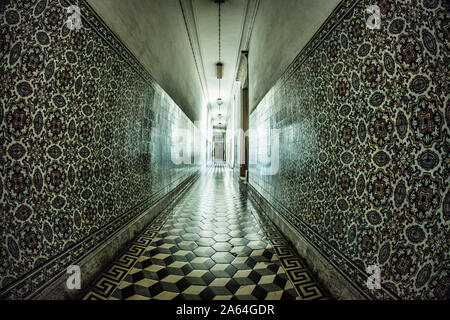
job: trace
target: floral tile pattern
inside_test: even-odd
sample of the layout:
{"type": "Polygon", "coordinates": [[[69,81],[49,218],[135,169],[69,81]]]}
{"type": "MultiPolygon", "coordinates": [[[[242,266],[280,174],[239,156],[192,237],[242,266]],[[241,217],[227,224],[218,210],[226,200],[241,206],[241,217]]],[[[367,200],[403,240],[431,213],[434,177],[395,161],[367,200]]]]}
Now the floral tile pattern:
{"type": "Polygon", "coordinates": [[[8,0],[0,2],[0,141],[2,146],[0,154],[1,171],[0,186],[0,298],[21,299],[29,297],[66,269],[68,265],[76,263],[100,243],[197,170],[195,165],[174,165],[171,160],[172,148],[182,143],[191,146],[191,157],[201,152],[192,142],[199,139],[196,127],[161,88],[156,84],[126,48],[103,23],[85,1],[27,0],[19,1],[8,0]],[[82,29],[69,30],[66,25],[68,18],[67,8],[72,2],[80,6],[82,19],[82,29]],[[179,135],[186,138],[181,142],[179,135]]]}
{"type": "Polygon", "coordinates": [[[342,1],[277,83],[267,94],[250,115],[250,184],[276,207],[284,217],[352,281],[374,299],[392,295],[407,299],[448,299],[450,295],[450,238],[449,129],[450,117],[449,98],[449,1],[376,0],[372,1],[342,1]],[[369,290],[366,286],[366,268],[370,265],[379,265],[382,275],[382,290],[369,290]],[[279,132],[279,169],[275,175],[263,175],[264,170],[271,165],[274,130],[279,132]],[[381,12],[381,29],[373,30],[365,26],[369,15],[365,10],[368,5],[378,5],[381,12]]]}

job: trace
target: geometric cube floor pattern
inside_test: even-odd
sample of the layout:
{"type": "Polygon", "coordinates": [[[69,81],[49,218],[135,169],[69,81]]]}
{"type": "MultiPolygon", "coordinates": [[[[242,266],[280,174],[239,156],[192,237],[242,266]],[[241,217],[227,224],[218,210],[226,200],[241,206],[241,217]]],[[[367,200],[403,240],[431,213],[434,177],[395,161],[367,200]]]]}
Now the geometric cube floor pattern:
{"type": "Polygon", "coordinates": [[[238,182],[233,181],[232,171],[219,165],[204,172],[201,176],[180,200],[167,208],[153,220],[149,225],[111,266],[104,271],[83,299],[122,300],[147,300],[152,299],[169,300],[173,299],[192,300],[282,300],[286,299],[299,300],[326,299],[327,295],[311,274],[303,262],[274,225],[264,217],[259,215],[245,195],[240,192],[238,182]]]}

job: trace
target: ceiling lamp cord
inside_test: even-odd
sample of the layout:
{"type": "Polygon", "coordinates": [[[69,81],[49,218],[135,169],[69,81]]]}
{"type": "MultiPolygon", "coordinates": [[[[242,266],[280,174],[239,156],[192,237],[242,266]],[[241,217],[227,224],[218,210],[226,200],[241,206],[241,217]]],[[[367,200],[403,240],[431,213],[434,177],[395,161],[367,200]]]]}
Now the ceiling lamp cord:
{"type": "Polygon", "coordinates": [[[219,62],[221,62],[221,4],[219,1],[218,6],[218,26],[219,44],[219,62]]]}
{"type": "MultiPolygon", "coordinates": [[[[218,2],[218,41],[219,63],[221,63],[221,2],[218,2]]],[[[219,99],[221,99],[221,80],[219,77],[219,99]]],[[[219,106],[219,114],[221,114],[220,109],[220,103],[219,106]]]]}

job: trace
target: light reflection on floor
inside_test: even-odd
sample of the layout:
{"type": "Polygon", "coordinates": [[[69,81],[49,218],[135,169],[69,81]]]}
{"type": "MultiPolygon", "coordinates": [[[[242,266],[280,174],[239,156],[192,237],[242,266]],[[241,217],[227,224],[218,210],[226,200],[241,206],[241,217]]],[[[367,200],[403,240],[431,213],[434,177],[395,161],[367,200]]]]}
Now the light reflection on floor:
{"type": "Polygon", "coordinates": [[[259,217],[250,202],[240,190],[232,171],[219,162],[206,169],[185,196],[172,208],[162,213],[114,264],[105,271],[84,299],[184,299],[225,300],[229,299],[252,300],[307,299],[324,299],[325,294],[305,266],[275,227],[269,222],[259,217]]]}

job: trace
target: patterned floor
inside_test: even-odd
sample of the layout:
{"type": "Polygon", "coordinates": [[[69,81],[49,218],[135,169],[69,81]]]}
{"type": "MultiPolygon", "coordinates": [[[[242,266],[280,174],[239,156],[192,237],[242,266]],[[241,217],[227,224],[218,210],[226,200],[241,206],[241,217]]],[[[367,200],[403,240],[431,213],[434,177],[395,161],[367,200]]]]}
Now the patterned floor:
{"type": "Polygon", "coordinates": [[[85,295],[84,299],[136,299],[187,299],[222,300],[233,299],[246,300],[323,299],[327,296],[305,267],[303,262],[271,223],[259,217],[251,204],[239,190],[239,185],[233,178],[231,170],[227,169],[222,165],[217,165],[205,172],[180,201],[162,212],[113,265],[104,272],[89,292],[85,295]]]}

